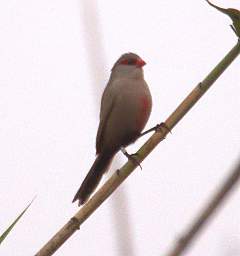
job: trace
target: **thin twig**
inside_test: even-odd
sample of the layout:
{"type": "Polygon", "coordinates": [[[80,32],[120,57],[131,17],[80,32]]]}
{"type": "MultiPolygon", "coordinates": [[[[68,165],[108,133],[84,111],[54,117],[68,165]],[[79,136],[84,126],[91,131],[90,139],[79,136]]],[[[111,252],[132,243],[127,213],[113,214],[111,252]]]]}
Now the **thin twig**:
{"type": "MultiPolygon", "coordinates": [[[[80,226],[113,192],[133,171],[138,166],[129,160],[120,170],[116,171],[92,197],[77,213],[71,220],[50,239],[36,255],[37,256],[48,256],[53,254],[80,226]]],[[[216,80],[240,53],[240,44],[239,41],[226,56],[210,73],[202,82],[197,85],[165,122],[166,126],[171,130],[185,115],[210,87],[216,80]]],[[[140,162],[147,157],[150,153],[165,137],[169,133],[169,129],[161,129],[161,131],[153,134],[150,138],[140,149],[137,153],[140,162]]]]}
{"type": "Polygon", "coordinates": [[[181,236],[179,240],[176,244],[170,251],[170,252],[165,255],[170,256],[179,256],[189,247],[191,243],[197,235],[200,232],[210,219],[210,218],[214,213],[220,205],[222,205],[224,201],[232,190],[233,190],[240,178],[240,158],[237,164],[231,172],[229,176],[225,179],[224,183],[220,186],[218,190],[202,211],[196,219],[189,227],[187,231],[181,236]]]}

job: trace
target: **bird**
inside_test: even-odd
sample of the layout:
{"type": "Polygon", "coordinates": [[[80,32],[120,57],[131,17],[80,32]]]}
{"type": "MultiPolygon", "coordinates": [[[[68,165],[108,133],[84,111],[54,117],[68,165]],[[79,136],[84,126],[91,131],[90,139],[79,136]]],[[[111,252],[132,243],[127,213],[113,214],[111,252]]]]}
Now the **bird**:
{"type": "Polygon", "coordinates": [[[78,205],[81,206],[87,201],[98,185],[104,173],[108,170],[112,160],[118,151],[137,140],[145,126],[151,113],[152,107],[152,97],[148,86],[144,79],[143,67],[146,63],[143,59],[136,54],[130,52],[122,55],[115,63],[112,68],[109,80],[105,88],[101,99],[100,116],[100,120],[96,140],[96,158],[86,177],[83,181],[72,202],[78,201],[78,205]]]}

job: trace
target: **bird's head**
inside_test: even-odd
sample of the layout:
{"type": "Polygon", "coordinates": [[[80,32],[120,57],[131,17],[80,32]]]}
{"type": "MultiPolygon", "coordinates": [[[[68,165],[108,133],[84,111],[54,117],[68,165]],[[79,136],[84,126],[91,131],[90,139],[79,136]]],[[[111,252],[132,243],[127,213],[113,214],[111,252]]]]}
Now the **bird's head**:
{"type": "Polygon", "coordinates": [[[143,59],[136,54],[132,53],[125,53],[117,60],[112,69],[112,73],[115,75],[127,76],[133,78],[143,78],[143,70],[142,68],[146,63],[143,59]]]}

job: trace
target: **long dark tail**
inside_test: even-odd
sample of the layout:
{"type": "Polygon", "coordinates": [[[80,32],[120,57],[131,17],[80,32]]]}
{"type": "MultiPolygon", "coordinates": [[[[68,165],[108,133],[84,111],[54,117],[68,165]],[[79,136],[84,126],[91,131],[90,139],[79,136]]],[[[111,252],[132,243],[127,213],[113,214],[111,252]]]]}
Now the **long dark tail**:
{"type": "Polygon", "coordinates": [[[103,175],[107,170],[111,162],[114,155],[115,154],[99,154],[93,164],[90,170],[81,185],[74,198],[72,202],[74,202],[79,199],[79,206],[85,203],[96,188],[100,181],[103,175]]]}

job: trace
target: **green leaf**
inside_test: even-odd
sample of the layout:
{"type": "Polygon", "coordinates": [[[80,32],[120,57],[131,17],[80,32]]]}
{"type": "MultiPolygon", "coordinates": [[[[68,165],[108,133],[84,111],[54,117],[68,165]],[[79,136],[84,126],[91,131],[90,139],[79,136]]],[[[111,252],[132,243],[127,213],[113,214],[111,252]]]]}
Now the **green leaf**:
{"type": "Polygon", "coordinates": [[[14,221],[4,232],[0,237],[0,245],[7,236],[13,228],[15,225],[20,219],[28,209],[33,202],[35,198],[33,198],[33,199],[21,213],[14,221]]]}

